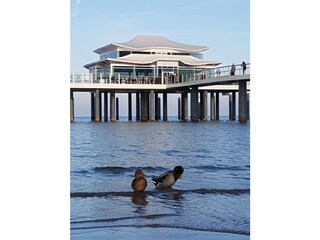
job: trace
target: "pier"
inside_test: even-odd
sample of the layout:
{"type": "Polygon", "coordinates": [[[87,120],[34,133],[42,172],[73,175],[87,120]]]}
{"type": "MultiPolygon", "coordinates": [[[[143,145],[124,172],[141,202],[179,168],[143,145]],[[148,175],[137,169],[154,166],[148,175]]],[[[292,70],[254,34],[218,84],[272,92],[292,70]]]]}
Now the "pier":
{"type": "Polygon", "coordinates": [[[74,113],[74,103],[73,92],[86,92],[91,93],[91,120],[96,122],[107,121],[116,122],[119,118],[119,99],[114,95],[117,93],[124,93],[128,94],[128,121],[133,120],[132,111],[132,98],[134,94],[136,98],[136,121],[168,121],[168,94],[181,94],[178,100],[177,116],[180,121],[191,121],[195,122],[208,120],[207,102],[210,97],[210,121],[219,120],[219,99],[221,94],[225,95],[229,95],[229,120],[236,120],[236,93],[238,93],[238,121],[244,123],[249,119],[249,102],[250,80],[250,63],[247,62],[245,72],[240,64],[235,64],[236,70],[234,74],[230,74],[231,70],[231,65],[196,71],[186,74],[178,74],[166,75],[163,71],[161,76],[135,77],[131,77],[120,73],[114,74],[92,73],[70,74],[70,121],[73,122],[75,118],[74,113]],[[161,100],[159,96],[162,95],[162,113],[160,112],[161,106],[161,100]],[[188,101],[189,97],[191,99],[189,107],[188,101]],[[104,119],[102,119],[102,111],[104,114],[104,119]]]}

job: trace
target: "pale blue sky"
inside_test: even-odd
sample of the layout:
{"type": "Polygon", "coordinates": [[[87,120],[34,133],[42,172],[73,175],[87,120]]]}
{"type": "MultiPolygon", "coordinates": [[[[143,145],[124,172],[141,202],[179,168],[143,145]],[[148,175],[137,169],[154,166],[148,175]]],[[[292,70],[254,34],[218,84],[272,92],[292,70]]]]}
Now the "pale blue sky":
{"type": "MultiPolygon", "coordinates": [[[[250,62],[250,0],[202,0],[198,1],[190,0],[164,0],[160,1],[150,0],[72,0],[70,7],[70,22],[71,42],[70,46],[71,56],[71,71],[76,73],[87,72],[83,65],[98,60],[99,56],[93,50],[110,43],[125,42],[140,34],[153,35],[162,35],[174,41],[189,44],[209,46],[211,48],[204,52],[204,60],[221,61],[225,66],[233,63],[250,62]]],[[[87,99],[88,98],[75,100],[75,115],[87,115],[89,103],[87,99]]],[[[220,114],[226,114],[228,110],[225,106],[226,102],[222,100],[220,114]]],[[[127,114],[120,109],[120,115],[127,114]]],[[[171,110],[169,106],[169,116],[171,110]]]]}

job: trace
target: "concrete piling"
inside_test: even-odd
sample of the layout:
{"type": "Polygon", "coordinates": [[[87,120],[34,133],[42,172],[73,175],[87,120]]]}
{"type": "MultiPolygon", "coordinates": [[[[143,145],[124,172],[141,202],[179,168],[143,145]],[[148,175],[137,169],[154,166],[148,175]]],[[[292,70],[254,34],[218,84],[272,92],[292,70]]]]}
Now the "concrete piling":
{"type": "Polygon", "coordinates": [[[116,121],[115,110],[115,92],[113,89],[110,93],[110,120],[111,122],[115,122],[116,121]]]}
{"type": "Polygon", "coordinates": [[[151,121],[155,121],[155,95],[154,90],[151,90],[149,94],[149,120],[151,121]]]}
{"type": "Polygon", "coordinates": [[[104,121],[107,122],[108,120],[108,93],[106,92],[104,92],[104,121]]]}
{"type": "Polygon", "coordinates": [[[183,115],[182,113],[183,117],[183,121],[187,122],[188,120],[188,93],[189,92],[185,91],[183,93],[183,115]]]}
{"type": "Polygon", "coordinates": [[[239,84],[239,121],[243,123],[245,123],[247,120],[247,86],[246,81],[240,81],[239,84]]]}
{"type": "Polygon", "coordinates": [[[215,94],[216,93],[212,92],[210,94],[210,111],[211,121],[215,120],[216,119],[215,110],[215,94]]]}
{"type": "Polygon", "coordinates": [[[100,122],[101,118],[100,120],[100,93],[98,89],[96,89],[95,92],[94,106],[95,114],[95,120],[93,121],[97,122],[100,122]]]}
{"type": "Polygon", "coordinates": [[[163,93],[163,121],[167,121],[168,120],[167,111],[167,93],[163,93]]]}
{"type": "Polygon", "coordinates": [[[70,122],[74,122],[74,102],[73,91],[70,91],[70,122]]]}
{"type": "Polygon", "coordinates": [[[146,121],[150,120],[148,118],[149,109],[148,108],[149,103],[148,105],[149,99],[149,93],[145,91],[144,91],[142,92],[141,93],[141,121],[146,121]]]}
{"type": "Polygon", "coordinates": [[[141,117],[140,108],[140,94],[138,91],[136,94],[136,121],[140,121],[141,117]]]}
{"type": "Polygon", "coordinates": [[[94,92],[91,92],[91,106],[90,104],[91,108],[91,121],[94,121],[95,119],[95,110],[94,101],[95,103],[94,96],[94,92]]]}
{"type": "Polygon", "coordinates": [[[116,120],[119,120],[119,99],[120,98],[116,97],[116,120]]]}
{"type": "Polygon", "coordinates": [[[199,121],[198,110],[198,87],[192,87],[191,92],[191,121],[193,122],[197,122],[199,121]]]}
{"type": "Polygon", "coordinates": [[[132,93],[128,93],[128,120],[131,121],[132,121],[132,93]]]}

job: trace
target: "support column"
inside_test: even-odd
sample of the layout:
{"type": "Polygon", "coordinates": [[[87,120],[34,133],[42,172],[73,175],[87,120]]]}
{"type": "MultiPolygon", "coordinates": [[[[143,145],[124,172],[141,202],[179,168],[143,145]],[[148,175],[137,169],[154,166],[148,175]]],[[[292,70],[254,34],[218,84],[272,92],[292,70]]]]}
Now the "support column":
{"type": "Polygon", "coordinates": [[[232,118],[232,95],[229,93],[228,97],[229,95],[229,120],[233,119],[232,118]]]}
{"type": "Polygon", "coordinates": [[[132,121],[132,93],[128,93],[128,120],[131,121],[132,121]]]}
{"type": "Polygon", "coordinates": [[[141,116],[140,111],[140,94],[138,91],[136,94],[136,121],[140,121],[141,117],[139,116],[141,116]]]}
{"type": "Polygon", "coordinates": [[[209,92],[205,91],[204,92],[204,97],[203,95],[204,101],[203,103],[204,107],[203,105],[204,109],[204,121],[207,121],[208,119],[208,109],[207,111],[208,107],[208,103],[207,94],[209,92]]]}
{"type": "Polygon", "coordinates": [[[203,121],[207,121],[208,117],[207,116],[207,91],[202,91],[204,92],[200,92],[200,120],[203,121]]]}
{"type": "Polygon", "coordinates": [[[149,93],[150,92],[145,93],[147,94],[146,98],[146,102],[147,116],[147,121],[151,120],[150,119],[150,101],[149,96],[150,98],[149,93]]]}
{"type": "Polygon", "coordinates": [[[91,121],[94,121],[95,119],[95,114],[94,101],[95,103],[94,96],[94,92],[91,92],[91,121]]]}
{"type": "Polygon", "coordinates": [[[95,106],[95,122],[100,122],[101,118],[100,120],[100,93],[99,89],[96,89],[95,92],[95,102],[94,100],[95,104],[94,104],[95,106]]]}
{"type": "Polygon", "coordinates": [[[102,121],[102,93],[103,92],[99,91],[99,118],[100,120],[98,121],[102,121]]]}
{"type": "Polygon", "coordinates": [[[187,122],[188,120],[188,93],[189,92],[185,91],[183,93],[183,106],[184,104],[183,109],[183,121],[187,122]]]}
{"type": "Polygon", "coordinates": [[[239,84],[239,121],[243,123],[245,123],[247,120],[246,114],[247,98],[247,86],[246,81],[240,81],[239,84]]]}
{"type": "Polygon", "coordinates": [[[181,117],[181,99],[182,98],[178,97],[178,120],[179,120],[183,119],[181,117]]]}
{"type": "Polygon", "coordinates": [[[249,100],[250,97],[248,92],[247,95],[247,112],[246,110],[247,114],[246,117],[247,115],[247,120],[251,119],[250,118],[250,98],[249,100]]]}
{"type": "Polygon", "coordinates": [[[119,120],[119,99],[120,98],[116,97],[116,120],[119,120]]]}
{"type": "Polygon", "coordinates": [[[155,93],[155,120],[158,121],[159,119],[159,109],[158,104],[159,98],[158,97],[158,93],[155,93]]]}
{"type": "Polygon", "coordinates": [[[182,92],[181,95],[181,120],[184,120],[184,111],[185,113],[184,109],[185,105],[184,104],[185,99],[184,98],[184,92],[182,92]]]}
{"type": "Polygon", "coordinates": [[[148,106],[149,96],[148,92],[143,91],[141,94],[141,121],[148,121],[148,106]]]}
{"type": "Polygon", "coordinates": [[[199,121],[198,110],[198,88],[196,87],[192,87],[191,94],[191,119],[193,122],[197,122],[199,121]]]}
{"type": "Polygon", "coordinates": [[[163,93],[163,121],[167,121],[168,120],[167,111],[167,93],[163,93]]]}
{"type": "Polygon", "coordinates": [[[108,93],[106,92],[104,92],[104,121],[107,122],[108,120],[108,93]]]}
{"type": "Polygon", "coordinates": [[[231,120],[234,121],[236,118],[236,92],[232,92],[232,116],[231,120]]]}
{"type": "Polygon", "coordinates": [[[155,95],[154,90],[151,90],[149,96],[149,120],[151,121],[155,121],[155,95]]]}
{"type": "Polygon", "coordinates": [[[210,109],[211,111],[210,110],[211,121],[215,120],[216,117],[215,112],[215,93],[213,92],[210,93],[211,98],[210,105],[210,109]]]}
{"type": "Polygon", "coordinates": [[[158,111],[157,115],[158,113],[158,120],[162,119],[161,118],[161,110],[160,112],[161,104],[161,100],[159,96],[158,99],[157,105],[159,105],[157,107],[158,111]]]}
{"type": "Polygon", "coordinates": [[[216,92],[215,96],[216,94],[216,110],[215,108],[216,112],[216,116],[215,119],[218,120],[219,120],[219,92],[216,92]]]}
{"type": "Polygon", "coordinates": [[[200,105],[199,103],[200,109],[199,109],[200,111],[200,116],[199,118],[202,122],[204,119],[204,92],[200,92],[200,105]]]}
{"type": "Polygon", "coordinates": [[[70,122],[74,122],[74,101],[73,92],[71,89],[70,94],[70,122]]]}
{"type": "Polygon", "coordinates": [[[115,92],[113,89],[110,93],[110,120],[111,122],[115,122],[116,121],[115,110],[115,92]]]}

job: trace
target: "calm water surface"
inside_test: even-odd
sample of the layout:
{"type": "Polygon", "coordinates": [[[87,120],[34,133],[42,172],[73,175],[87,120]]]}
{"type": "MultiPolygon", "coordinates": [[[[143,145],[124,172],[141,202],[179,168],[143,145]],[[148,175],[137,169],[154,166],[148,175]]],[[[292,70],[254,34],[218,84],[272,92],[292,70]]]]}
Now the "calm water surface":
{"type": "Polygon", "coordinates": [[[96,231],[107,228],[118,229],[129,227],[155,229],[155,233],[160,228],[239,234],[244,235],[250,235],[250,123],[241,124],[236,121],[223,121],[187,123],[173,121],[169,122],[132,122],[122,121],[114,123],[106,122],[96,123],[90,122],[89,118],[77,118],[75,123],[71,124],[71,239],[77,239],[77,231],[81,230],[96,231]],[[185,170],[184,174],[170,190],[157,190],[149,180],[154,176],[173,169],[177,165],[182,165],[185,170]],[[132,194],[131,183],[136,168],[141,168],[148,178],[148,185],[145,194],[132,194]]]}

